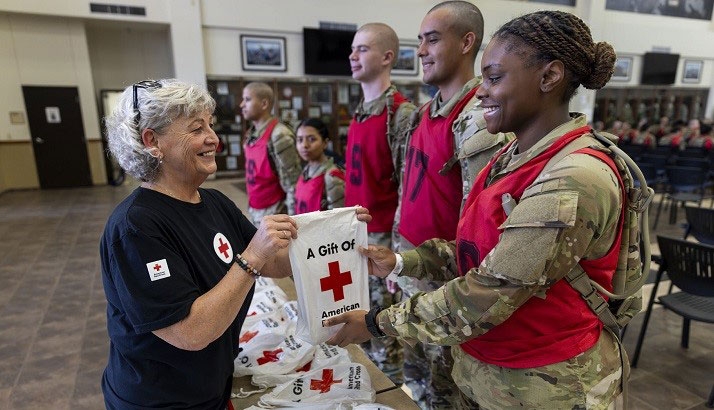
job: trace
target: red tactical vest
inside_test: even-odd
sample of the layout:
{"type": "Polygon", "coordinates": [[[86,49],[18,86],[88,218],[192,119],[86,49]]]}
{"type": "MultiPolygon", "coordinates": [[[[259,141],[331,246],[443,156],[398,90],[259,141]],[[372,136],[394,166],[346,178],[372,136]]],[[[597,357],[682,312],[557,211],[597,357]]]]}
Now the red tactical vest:
{"type": "Polygon", "coordinates": [[[437,237],[448,240],[455,240],[463,191],[461,168],[458,163],[448,171],[446,175],[440,175],[439,171],[453,156],[455,151],[452,125],[464,107],[476,92],[477,87],[462,96],[446,118],[439,116],[433,118],[429,116],[431,101],[425,108],[425,113],[411,138],[406,152],[404,177],[399,228],[399,233],[411,243],[417,246],[426,240],[437,237]]]}
{"type": "MultiPolygon", "coordinates": [[[[573,357],[591,348],[599,338],[603,325],[594,312],[589,308],[580,295],[565,279],[561,279],[547,290],[546,298],[532,297],[515,311],[508,319],[482,335],[461,344],[464,350],[479,361],[508,368],[532,368],[560,362],[573,357]]],[[[517,201],[541,172],[549,160],[559,151],[576,138],[589,131],[589,127],[581,127],[564,135],[553,143],[548,149],[519,168],[486,187],[485,183],[495,159],[503,150],[481,171],[468,198],[459,224],[457,238],[457,262],[461,276],[480,264],[482,260],[498,243],[501,232],[499,227],[506,219],[501,198],[504,193],[508,193],[517,201]]],[[[580,260],[580,264],[589,277],[611,291],[612,278],[617,264],[621,238],[623,216],[621,212],[616,240],[606,255],[597,260],[580,260]]],[[[620,186],[625,187],[612,159],[600,151],[584,148],[575,152],[594,156],[607,164],[617,176],[620,186]]]]}
{"type": "MultiPolygon", "coordinates": [[[[361,205],[369,210],[373,220],[368,225],[368,232],[391,232],[395,213],[398,203],[398,186],[393,177],[395,173],[390,146],[386,137],[388,130],[387,119],[388,115],[386,107],[379,115],[370,116],[363,122],[358,122],[353,118],[349,126],[347,144],[345,194],[345,206],[361,205]]],[[[391,111],[391,116],[395,113],[399,106],[408,100],[401,94],[395,91],[391,111]]]]}
{"type": "Polygon", "coordinates": [[[255,209],[264,209],[284,199],[286,194],[280,185],[278,175],[273,171],[270,161],[267,145],[275,126],[279,123],[277,119],[273,119],[269,124],[260,138],[252,145],[244,144],[246,175],[246,184],[249,206],[255,209]]]}
{"type": "MultiPolygon", "coordinates": [[[[325,174],[324,172],[306,181],[301,173],[297,182],[295,190],[295,214],[301,214],[310,212],[327,210],[321,207],[321,202],[326,194],[325,185],[325,174]]],[[[328,171],[330,175],[336,178],[345,179],[344,173],[338,168],[334,168],[328,171]]]]}

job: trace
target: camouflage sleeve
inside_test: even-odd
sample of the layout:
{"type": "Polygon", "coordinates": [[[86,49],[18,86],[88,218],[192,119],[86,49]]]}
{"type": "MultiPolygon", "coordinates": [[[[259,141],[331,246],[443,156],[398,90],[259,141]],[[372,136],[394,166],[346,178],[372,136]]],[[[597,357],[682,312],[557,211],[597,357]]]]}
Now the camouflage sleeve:
{"type": "Polygon", "coordinates": [[[399,252],[403,259],[403,268],[399,276],[407,276],[422,280],[444,282],[452,279],[458,277],[458,270],[456,265],[455,246],[455,242],[436,238],[428,240],[413,250],[399,252]]]}
{"type": "Polygon", "coordinates": [[[474,96],[467,104],[452,126],[456,145],[458,150],[458,156],[462,170],[463,190],[463,198],[462,205],[469,193],[478,173],[485,167],[496,152],[514,138],[513,133],[503,134],[505,133],[491,134],[486,128],[486,122],[483,116],[483,110],[478,103],[478,99],[474,96]]]}
{"type": "Polygon", "coordinates": [[[389,125],[392,136],[390,143],[390,147],[396,175],[399,177],[403,162],[406,138],[410,127],[410,119],[412,114],[417,108],[413,103],[405,102],[398,107],[389,125]]]}
{"type": "Polygon", "coordinates": [[[344,206],[344,184],[345,186],[344,178],[340,178],[338,175],[334,175],[328,170],[325,174],[325,183],[326,203],[325,209],[330,209],[339,208],[344,206]]]}
{"type": "Polygon", "coordinates": [[[301,171],[300,159],[295,146],[295,138],[293,132],[287,127],[282,124],[278,124],[272,133],[269,148],[279,179],[279,183],[286,194],[286,204],[289,214],[293,214],[295,209],[294,202],[294,189],[301,171]]]}
{"type": "Polygon", "coordinates": [[[402,248],[401,244],[404,239],[398,234],[401,209],[401,204],[403,185],[402,187],[404,171],[404,159],[406,151],[406,147],[409,143],[409,139],[411,135],[418,126],[421,118],[421,110],[415,107],[415,109],[411,111],[409,117],[407,118],[405,128],[403,134],[403,145],[399,152],[400,158],[398,164],[399,168],[394,168],[397,175],[398,195],[398,203],[392,228],[393,249],[398,250],[402,248]]]}
{"type": "Polygon", "coordinates": [[[442,345],[454,345],[478,336],[504,321],[531,297],[545,297],[546,290],[573,269],[579,269],[579,259],[595,259],[604,255],[610,248],[616,235],[622,200],[615,175],[606,164],[589,155],[573,154],[564,158],[548,172],[542,174],[528,189],[501,227],[503,231],[495,248],[484,258],[479,267],[473,268],[464,276],[450,281],[436,291],[417,294],[404,302],[384,310],[378,317],[379,325],[387,335],[400,337],[410,342],[417,341],[442,345]]]}

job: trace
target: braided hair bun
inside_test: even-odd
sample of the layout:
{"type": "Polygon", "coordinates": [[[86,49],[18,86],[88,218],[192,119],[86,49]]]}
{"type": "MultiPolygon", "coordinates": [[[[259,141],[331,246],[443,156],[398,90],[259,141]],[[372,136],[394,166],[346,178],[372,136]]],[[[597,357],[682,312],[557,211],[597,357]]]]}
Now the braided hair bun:
{"type": "Polygon", "coordinates": [[[595,44],[594,63],[590,76],[582,81],[582,85],[586,88],[591,89],[599,89],[606,85],[612,76],[614,71],[614,67],[616,56],[614,49],[609,43],[603,42],[599,42],[595,44]]]}
{"type": "Polygon", "coordinates": [[[571,84],[567,97],[572,96],[580,83],[588,89],[598,89],[603,87],[610,79],[614,71],[614,65],[616,57],[613,47],[605,42],[594,43],[588,26],[578,17],[570,13],[551,10],[545,10],[532,13],[516,18],[503,25],[496,33],[494,37],[503,37],[512,36],[519,39],[536,50],[536,59],[542,61],[560,60],[572,74],[571,84]]]}

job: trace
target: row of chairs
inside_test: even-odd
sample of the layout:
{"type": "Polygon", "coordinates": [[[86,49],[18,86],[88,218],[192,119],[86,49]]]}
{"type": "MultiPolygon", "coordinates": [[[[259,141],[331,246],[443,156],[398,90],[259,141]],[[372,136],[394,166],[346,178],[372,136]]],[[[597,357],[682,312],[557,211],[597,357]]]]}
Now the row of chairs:
{"type": "Polygon", "coordinates": [[[688,158],[705,159],[710,162],[714,162],[714,150],[708,151],[702,148],[694,147],[688,147],[682,150],[668,146],[657,146],[652,148],[640,145],[625,144],[618,147],[628,154],[631,158],[637,162],[644,156],[663,156],[669,159],[673,159],[677,158],[681,159],[688,158]]]}
{"type": "MultiPolygon", "coordinates": [[[[657,235],[660,254],[657,258],[659,266],[631,363],[632,367],[637,367],[648,324],[651,317],[654,304],[660,304],[672,312],[681,316],[683,320],[680,346],[688,349],[691,320],[714,324],[714,210],[698,207],[684,206],[687,217],[687,223],[683,239],[657,235]],[[665,273],[671,281],[669,294],[656,298],[659,285],[665,273]],[[689,236],[693,237],[699,242],[687,241],[689,236]],[[672,293],[673,286],[680,290],[672,293]]],[[[706,404],[710,408],[714,408],[714,387],[713,385],[706,404]]]]}
{"type": "Polygon", "coordinates": [[[634,157],[648,184],[655,189],[655,192],[662,194],[657,208],[653,229],[656,229],[664,203],[670,201],[670,210],[669,220],[670,224],[676,223],[677,203],[695,202],[700,205],[703,199],[707,198],[706,191],[711,186],[713,166],[711,161],[707,158],[685,155],[681,153],[689,153],[693,151],[685,151],[673,152],[669,151],[668,155],[647,152],[634,157]]]}

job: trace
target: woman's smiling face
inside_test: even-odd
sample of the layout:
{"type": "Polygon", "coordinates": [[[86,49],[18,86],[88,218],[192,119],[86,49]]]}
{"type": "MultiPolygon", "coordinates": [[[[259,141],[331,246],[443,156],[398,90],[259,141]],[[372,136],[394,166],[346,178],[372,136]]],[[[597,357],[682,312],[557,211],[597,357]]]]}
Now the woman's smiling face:
{"type": "Polygon", "coordinates": [[[535,50],[512,37],[494,37],[484,51],[481,64],[483,80],[477,91],[477,95],[481,102],[488,131],[492,133],[505,132],[513,132],[517,136],[525,133],[538,116],[541,108],[539,104],[541,95],[540,85],[542,77],[542,64],[536,61],[534,57],[535,50]]]}

